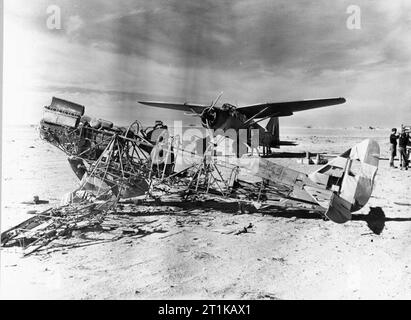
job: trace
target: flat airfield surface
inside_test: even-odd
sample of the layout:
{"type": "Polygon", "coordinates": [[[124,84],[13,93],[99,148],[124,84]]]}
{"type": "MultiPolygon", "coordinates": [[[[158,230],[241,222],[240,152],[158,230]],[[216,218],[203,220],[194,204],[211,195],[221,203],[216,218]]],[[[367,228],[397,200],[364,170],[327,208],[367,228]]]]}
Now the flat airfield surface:
{"type": "MultiPolygon", "coordinates": [[[[323,220],[316,214],[301,210],[281,209],[249,214],[239,214],[236,206],[184,208],[176,206],[144,207],[135,208],[132,214],[121,216],[125,225],[140,226],[148,231],[143,235],[83,247],[40,253],[22,259],[20,249],[1,249],[1,298],[72,299],[307,299],[411,299],[411,170],[390,169],[387,160],[381,160],[373,195],[368,204],[353,216],[353,220],[342,225],[323,220]],[[251,225],[249,232],[236,235],[235,232],[251,225]]],[[[32,210],[42,211],[59,203],[61,196],[75,188],[77,181],[68,164],[65,155],[55,148],[39,139],[35,127],[13,127],[3,133],[3,160],[1,230],[5,230],[30,216],[26,212],[32,210]],[[34,194],[51,203],[34,207],[21,202],[32,200],[34,194]]],[[[282,136],[282,140],[296,140],[299,145],[280,150],[298,152],[306,151],[338,154],[366,138],[375,138],[380,144],[382,158],[388,158],[388,130],[350,129],[340,130],[289,128],[282,136]]],[[[295,159],[271,159],[306,172],[314,171],[316,167],[297,164],[295,159]]],[[[98,232],[88,235],[94,239],[109,239],[110,235],[98,232]]]]}

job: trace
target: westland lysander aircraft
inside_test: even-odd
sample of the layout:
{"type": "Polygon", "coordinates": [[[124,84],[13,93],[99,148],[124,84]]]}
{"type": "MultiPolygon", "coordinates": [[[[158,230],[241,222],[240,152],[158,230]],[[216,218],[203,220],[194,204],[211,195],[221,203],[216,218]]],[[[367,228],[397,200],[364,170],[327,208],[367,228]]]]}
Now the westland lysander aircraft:
{"type": "Polygon", "coordinates": [[[237,131],[241,129],[259,129],[259,145],[267,148],[277,148],[281,145],[293,145],[293,142],[280,141],[279,132],[279,117],[291,116],[296,112],[346,103],[344,98],[334,98],[281,102],[271,102],[237,107],[226,102],[217,108],[217,104],[222,94],[220,94],[216,100],[209,105],[199,104],[146,101],[138,101],[144,105],[186,112],[186,115],[196,116],[200,117],[203,127],[214,130],[221,130],[225,131],[231,129],[237,131]],[[265,128],[259,125],[260,122],[269,119],[269,121],[265,128]]]}
{"type": "MultiPolygon", "coordinates": [[[[251,154],[240,158],[234,157],[217,157],[214,152],[215,142],[210,143],[204,155],[193,154],[183,148],[178,138],[170,136],[163,140],[152,138],[157,127],[150,130],[143,129],[136,120],[127,128],[114,126],[112,122],[102,120],[94,121],[89,117],[84,115],[84,106],[60,99],[53,98],[51,105],[44,108],[44,114],[40,124],[40,134],[43,139],[59,148],[68,155],[70,164],[80,181],[80,187],[69,196],[69,203],[76,201],[101,201],[110,197],[116,203],[120,198],[155,197],[159,194],[164,196],[168,195],[179,196],[186,200],[190,196],[203,198],[208,197],[216,201],[237,201],[241,203],[247,202],[268,208],[276,207],[288,204],[295,207],[304,207],[315,211],[337,223],[343,223],[351,219],[351,213],[361,209],[367,202],[371,195],[378,166],[380,152],[378,143],[370,139],[362,141],[311,174],[303,173],[251,154]]],[[[322,104],[317,101],[308,103],[305,107],[322,104]]],[[[330,105],[332,101],[322,102],[330,105]]],[[[298,110],[296,104],[292,110],[298,110]]],[[[268,117],[274,113],[265,113],[268,117]]],[[[277,111],[276,115],[285,114],[277,111]]]]}

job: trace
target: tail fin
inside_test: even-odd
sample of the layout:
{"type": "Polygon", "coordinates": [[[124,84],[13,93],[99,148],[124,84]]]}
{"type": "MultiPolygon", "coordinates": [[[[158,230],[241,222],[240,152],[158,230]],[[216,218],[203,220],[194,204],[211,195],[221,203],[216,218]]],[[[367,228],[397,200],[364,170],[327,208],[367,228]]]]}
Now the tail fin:
{"type": "Polygon", "coordinates": [[[267,132],[271,135],[271,146],[273,147],[278,146],[280,142],[279,131],[279,121],[278,117],[271,117],[268,123],[265,128],[267,132]]]}
{"type": "MultiPolygon", "coordinates": [[[[373,140],[367,139],[356,145],[339,156],[318,170],[308,176],[310,179],[323,188],[332,192],[331,196],[328,201],[319,204],[327,209],[325,214],[331,220],[338,223],[343,223],[351,219],[351,213],[360,210],[368,201],[371,195],[378,166],[380,151],[378,143],[373,140]]],[[[306,189],[315,200],[316,195],[312,190],[306,189]]]]}

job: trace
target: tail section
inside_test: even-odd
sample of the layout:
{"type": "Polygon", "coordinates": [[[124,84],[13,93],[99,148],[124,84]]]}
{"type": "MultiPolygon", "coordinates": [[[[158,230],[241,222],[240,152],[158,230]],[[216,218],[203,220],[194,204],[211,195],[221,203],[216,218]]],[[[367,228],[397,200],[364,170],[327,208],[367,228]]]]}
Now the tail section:
{"type": "Polygon", "coordinates": [[[317,199],[318,195],[308,188],[306,190],[318,203],[326,209],[326,216],[331,220],[338,223],[343,223],[351,219],[351,213],[360,210],[368,201],[372,193],[374,181],[378,166],[380,151],[378,143],[373,140],[367,139],[356,145],[339,156],[315,172],[309,175],[309,178],[322,188],[332,192],[327,201],[321,201],[317,199]]]}
{"type": "Polygon", "coordinates": [[[295,146],[297,142],[291,141],[280,141],[280,133],[279,118],[277,117],[271,117],[268,123],[265,128],[263,139],[263,145],[269,147],[278,148],[281,146],[295,146]]]}
{"type": "Polygon", "coordinates": [[[269,133],[270,137],[270,145],[271,147],[275,147],[279,145],[280,141],[279,132],[279,121],[278,117],[271,117],[268,123],[265,128],[267,133],[269,133]]]}

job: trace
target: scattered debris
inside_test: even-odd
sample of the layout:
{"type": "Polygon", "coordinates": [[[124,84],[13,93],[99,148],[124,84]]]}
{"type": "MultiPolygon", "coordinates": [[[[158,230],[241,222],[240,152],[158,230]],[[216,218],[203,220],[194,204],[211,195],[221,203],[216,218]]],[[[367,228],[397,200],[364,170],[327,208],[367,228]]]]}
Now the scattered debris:
{"type": "Polygon", "coordinates": [[[213,255],[207,252],[195,252],[194,254],[194,258],[197,260],[209,259],[216,258],[213,255]]]}
{"type": "Polygon", "coordinates": [[[235,232],[235,230],[225,229],[214,229],[211,231],[223,234],[231,234],[235,232]]]}
{"type": "Polygon", "coordinates": [[[394,202],[394,204],[404,206],[411,206],[411,203],[396,202],[394,202]]]}
{"type": "Polygon", "coordinates": [[[76,206],[69,206],[49,209],[28,219],[20,224],[6,231],[1,234],[1,246],[19,246],[23,247],[25,256],[29,255],[50,243],[53,240],[63,237],[70,237],[73,231],[96,226],[101,223],[106,213],[100,209],[97,203],[76,206]]]}
{"type": "MultiPolygon", "coordinates": [[[[6,231],[1,234],[1,246],[5,247],[18,246],[23,248],[23,255],[27,256],[35,252],[40,251],[52,252],[99,244],[118,240],[125,237],[143,237],[155,233],[166,233],[167,231],[157,225],[153,226],[157,219],[146,221],[135,221],[134,216],[129,216],[117,208],[117,202],[114,202],[110,201],[103,201],[85,202],[62,206],[48,209],[31,217],[18,225],[6,231]]],[[[169,234],[163,237],[175,235],[169,234]]]]}
{"type": "Polygon", "coordinates": [[[244,233],[249,233],[248,229],[254,228],[253,227],[252,223],[250,223],[247,227],[243,227],[243,228],[234,233],[234,235],[238,235],[244,233]]]}
{"type": "Polygon", "coordinates": [[[281,257],[279,258],[275,257],[271,257],[273,258],[270,260],[282,263],[285,263],[286,261],[287,260],[281,257]]]}
{"type": "MultiPolygon", "coordinates": [[[[167,234],[167,235],[159,237],[159,239],[162,239],[170,237],[178,234],[184,232],[181,230],[176,232],[170,233],[167,234]]],[[[163,231],[161,232],[165,232],[167,231],[163,231]]]]}
{"type": "Polygon", "coordinates": [[[241,299],[263,300],[279,300],[279,299],[275,294],[267,292],[243,292],[241,296],[241,299]]]}

